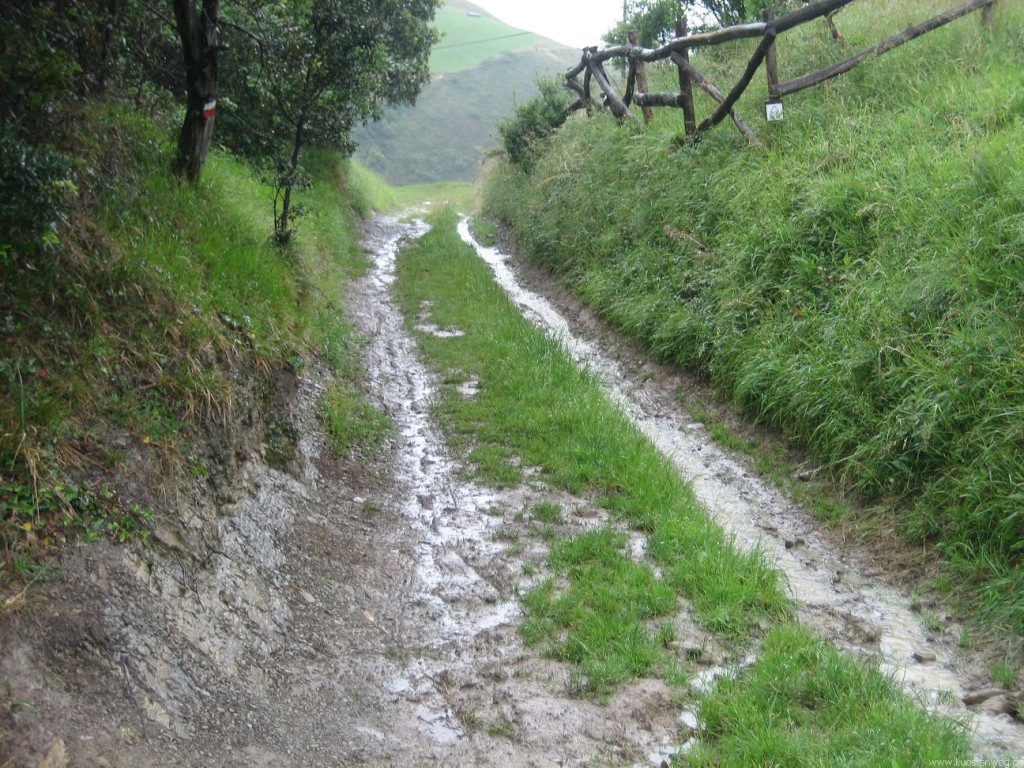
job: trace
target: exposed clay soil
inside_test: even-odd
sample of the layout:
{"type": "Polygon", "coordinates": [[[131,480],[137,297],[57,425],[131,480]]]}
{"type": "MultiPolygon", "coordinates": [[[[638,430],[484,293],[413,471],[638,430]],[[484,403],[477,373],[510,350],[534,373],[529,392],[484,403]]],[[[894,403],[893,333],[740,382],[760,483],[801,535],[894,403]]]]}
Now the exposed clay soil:
{"type": "MultiPolygon", "coordinates": [[[[547,551],[529,510],[540,500],[560,503],[572,527],[587,528],[607,521],[589,500],[554,492],[536,480],[501,493],[466,482],[429,417],[434,389],[389,294],[398,242],[423,230],[382,217],[366,226],[365,243],[377,260],[376,270],[353,286],[348,306],[365,337],[369,397],[390,414],[396,429],[383,456],[335,458],[327,449],[316,404],[330,377],[313,365],[280,386],[278,418],[298,436],[293,461],[268,460],[267,445],[236,434],[229,457],[211,467],[211,474],[176,492],[148,545],[83,544],[67,549],[56,579],[34,587],[23,607],[7,610],[0,630],[0,766],[328,766],[373,765],[523,766],[660,765],[697,725],[686,692],[649,679],[623,687],[607,702],[580,697],[571,670],[524,647],[517,633],[519,598],[547,551]]],[[[855,652],[877,654],[925,697],[944,689],[956,697],[980,685],[954,647],[952,631],[929,637],[909,609],[909,598],[871,559],[852,550],[710,443],[679,403],[680,380],[611,336],[547,277],[534,271],[527,282],[562,310],[582,361],[599,369],[611,393],[688,475],[722,524],[733,529],[741,543],[762,545],[787,571],[804,620],[855,652]],[[936,652],[936,661],[920,664],[907,657],[919,649],[936,652]]],[[[1021,754],[1024,732],[1008,715],[978,716],[980,752],[991,755],[1021,754]]],[[[679,650],[703,648],[703,659],[690,665],[698,681],[735,656],[701,633],[682,611],[676,621],[679,650]]],[[[634,536],[634,556],[643,557],[644,541],[634,536]]],[[[544,322],[548,310],[524,309],[544,322]]]]}

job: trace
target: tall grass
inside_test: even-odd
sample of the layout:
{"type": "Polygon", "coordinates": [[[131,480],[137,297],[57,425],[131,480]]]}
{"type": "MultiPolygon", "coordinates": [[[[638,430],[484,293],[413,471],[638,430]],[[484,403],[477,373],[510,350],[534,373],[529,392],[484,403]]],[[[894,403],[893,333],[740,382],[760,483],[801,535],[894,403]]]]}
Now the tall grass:
{"type": "MultiPolygon", "coordinates": [[[[1024,400],[1021,307],[1024,271],[1024,92],[1019,87],[1024,50],[1021,8],[1001,3],[990,33],[972,16],[817,88],[789,98],[785,123],[758,126],[766,148],[752,150],[725,124],[695,145],[677,142],[681,119],[661,110],[650,128],[600,117],[570,119],[529,176],[507,165],[492,174],[484,197],[488,212],[509,222],[526,251],[563,275],[587,301],[663,359],[699,371],[754,418],[782,428],[817,454],[830,470],[869,503],[886,508],[906,540],[935,544],[958,591],[995,628],[1024,634],[1024,605],[1018,597],[1024,569],[1024,442],[1020,441],[1024,400]]],[[[822,27],[811,25],[781,38],[780,53],[785,78],[838,59],[946,6],[937,2],[861,2],[838,16],[848,49],[837,50],[822,27]]],[[[725,87],[749,49],[737,43],[732,51],[699,52],[696,63],[725,87]]],[[[749,117],[760,112],[761,93],[745,96],[739,109],[749,117]]],[[[671,83],[672,71],[654,71],[671,83]]]]}

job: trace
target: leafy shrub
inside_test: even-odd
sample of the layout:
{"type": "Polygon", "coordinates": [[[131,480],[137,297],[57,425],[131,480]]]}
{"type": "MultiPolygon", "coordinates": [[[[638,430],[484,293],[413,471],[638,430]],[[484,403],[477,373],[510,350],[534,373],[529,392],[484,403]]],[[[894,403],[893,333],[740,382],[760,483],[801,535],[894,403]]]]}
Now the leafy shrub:
{"type": "Polygon", "coordinates": [[[540,145],[564,123],[568,116],[569,94],[556,79],[538,80],[539,92],[532,98],[517,109],[513,116],[499,124],[498,129],[505,150],[510,161],[529,173],[540,151],[540,145]]]}
{"type": "Polygon", "coordinates": [[[11,129],[0,132],[0,234],[0,261],[6,260],[10,251],[21,252],[36,250],[56,243],[56,229],[76,188],[73,182],[71,165],[63,155],[52,148],[31,146],[18,138],[11,129]]]}

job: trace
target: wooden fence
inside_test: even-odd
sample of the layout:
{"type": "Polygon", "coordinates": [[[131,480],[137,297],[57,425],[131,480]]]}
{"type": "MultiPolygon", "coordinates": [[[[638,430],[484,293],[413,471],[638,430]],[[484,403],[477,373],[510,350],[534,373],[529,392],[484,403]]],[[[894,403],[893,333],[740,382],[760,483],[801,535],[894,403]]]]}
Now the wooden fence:
{"type": "Polygon", "coordinates": [[[590,109],[595,103],[590,91],[595,81],[604,96],[604,105],[618,118],[634,118],[630,105],[639,106],[646,122],[653,119],[652,107],[671,107],[683,109],[686,135],[696,138],[729,116],[751,144],[761,144],[756,135],[735,111],[735,104],[747,89],[761,65],[765,64],[768,86],[767,119],[777,119],[781,114],[782,98],[848,72],[870,58],[878,56],[975,11],[982,10],[985,25],[991,25],[992,10],[997,0],[970,0],[955,8],[911,27],[846,60],[783,82],[779,82],[776,61],[776,39],[785,32],[819,18],[826,18],[835,39],[842,38],[833,21],[834,14],[855,0],[818,0],[776,19],[768,10],[762,22],[732,26],[704,33],[688,34],[685,20],[677,21],[675,38],[659,48],[649,49],[638,46],[636,34],[631,32],[628,44],[602,49],[585,47],[580,63],[566,73],[566,86],[580,97],[568,109],[590,109]],[[737,40],[761,38],[741,77],[726,95],[690,63],[689,50],[737,40]],[[644,64],[667,59],[675,63],[679,71],[679,92],[650,94],[644,64]],[[603,65],[611,59],[627,59],[628,73],[624,96],[619,96],[603,65]],[[697,125],[692,92],[694,83],[719,104],[712,114],[697,125]]]}

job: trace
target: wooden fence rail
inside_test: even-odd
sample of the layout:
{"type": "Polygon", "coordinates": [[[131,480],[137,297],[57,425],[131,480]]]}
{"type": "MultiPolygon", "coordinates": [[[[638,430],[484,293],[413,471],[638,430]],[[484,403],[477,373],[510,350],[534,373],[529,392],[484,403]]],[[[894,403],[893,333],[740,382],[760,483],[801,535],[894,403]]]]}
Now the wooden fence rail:
{"type": "Polygon", "coordinates": [[[565,74],[566,86],[580,97],[568,109],[572,111],[593,107],[592,84],[596,83],[603,95],[605,105],[617,118],[633,118],[630,105],[640,107],[647,122],[653,119],[652,107],[682,108],[687,136],[697,137],[729,116],[750,144],[761,144],[756,135],[735,111],[735,105],[748,88],[763,62],[766,66],[769,101],[779,102],[784,97],[848,72],[870,58],[881,55],[977,10],[982,10],[984,23],[990,26],[993,7],[997,0],[970,0],[955,8],[911,27],[844,61],[780,83],[775,62],[776,39],[783,33],[814,20],[825,17],[836,40],[841,37],[832,20],[834,14],[855,0],[817,0],[800,9],[776,18],[768,11],[762,22],[737,25],[708,32],[688,34],[685,19],[677,22],[676,37],[658,48],[648,49],[637,45],[635,32],[630,35],[628,44],[604,48],[585,48],[580,63],[565,74]],[[760,38],[740,78],[726,95],[692,65],[689,59],[689,50],[738,40],[760,38]],[[678,67],[680,90],[674,93],[648,93],[645,64],[670,59],[678,67]],[[719,105],[699,126],[694,114],[692,87],[695,83],[719,105]],[[603,65],[614,58],[628,61],[628,73],[624,97],[619,95],[603,65]]]}

